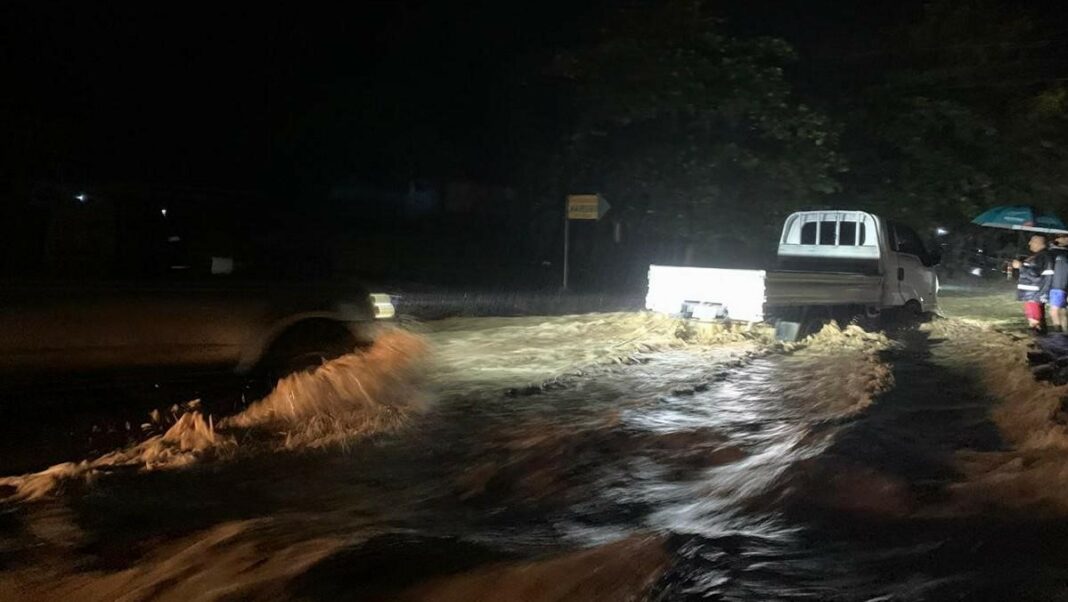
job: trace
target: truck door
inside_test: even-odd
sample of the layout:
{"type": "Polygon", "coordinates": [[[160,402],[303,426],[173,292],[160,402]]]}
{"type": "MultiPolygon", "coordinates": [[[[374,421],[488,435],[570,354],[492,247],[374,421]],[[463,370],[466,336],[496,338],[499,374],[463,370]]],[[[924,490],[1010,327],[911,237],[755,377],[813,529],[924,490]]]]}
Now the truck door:
{"type": "Polygon", "coordinates": [[[916,232],[900,223],[888,222],[891,251],[891,258],[889,262],[894,269],[888,276],[897,279],[897,304],[903,305],[911,301],[917,301],[923,311],[929,311],[937,306],[936,294],[937,288],[937,281],[931,257],[916,232]]]}

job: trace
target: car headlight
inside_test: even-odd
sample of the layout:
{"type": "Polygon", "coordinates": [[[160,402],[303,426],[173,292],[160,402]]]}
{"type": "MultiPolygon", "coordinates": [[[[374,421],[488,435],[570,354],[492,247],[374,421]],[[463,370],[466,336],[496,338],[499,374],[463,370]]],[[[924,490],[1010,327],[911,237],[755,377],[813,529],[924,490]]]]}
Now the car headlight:
{"type": "Polygon", "coordinates": [[[396,311],[390,295],[382,293],[373,293],[369,295],[371,304],[373,308],[374,318],[378,320],[390,319],[395,317],[396,311]]]}

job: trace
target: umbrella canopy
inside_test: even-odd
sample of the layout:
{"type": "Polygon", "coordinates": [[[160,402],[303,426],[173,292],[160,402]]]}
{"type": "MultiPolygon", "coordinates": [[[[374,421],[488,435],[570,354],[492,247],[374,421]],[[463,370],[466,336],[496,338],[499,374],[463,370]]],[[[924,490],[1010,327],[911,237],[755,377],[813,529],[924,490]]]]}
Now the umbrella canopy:
{"type": "Polygon", "coordinates": [[[1000,206],[992,208],[973,219],[972,223],[987,227],[1036,232],[1053,233],[1068,232],[1068,226],[1059,218],[1051,213],[1039,211],[1033,207],[1025,205],[1015,205],[1013,206],[1000,206]]]}

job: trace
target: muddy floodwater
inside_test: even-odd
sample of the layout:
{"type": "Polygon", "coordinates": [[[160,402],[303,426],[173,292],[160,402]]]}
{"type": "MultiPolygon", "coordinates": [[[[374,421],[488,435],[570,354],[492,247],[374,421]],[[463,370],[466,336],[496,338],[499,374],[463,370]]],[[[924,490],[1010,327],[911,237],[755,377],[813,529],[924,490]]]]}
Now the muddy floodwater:
{"type": "Polygon", "coordinates": [[[705,331],[652,316],[620,314],[566,318],[445,321],[384,333],[383,344],[283,382],[264,399],[222,412],[208,400],[155,412],[112,450],[82,449],[83,429],[49,435],[69,457],[10,458],[11,475],[0,479],[0,600],[145,600],[1068,600],[1068,436],[1060,407],[1065,388],[1035,381],[1025,359],[1029,341],[1007,329],[959,317],[903,326],[887,334],[829,327],[807,343],[785,347],[754,331],[705,331]]]}

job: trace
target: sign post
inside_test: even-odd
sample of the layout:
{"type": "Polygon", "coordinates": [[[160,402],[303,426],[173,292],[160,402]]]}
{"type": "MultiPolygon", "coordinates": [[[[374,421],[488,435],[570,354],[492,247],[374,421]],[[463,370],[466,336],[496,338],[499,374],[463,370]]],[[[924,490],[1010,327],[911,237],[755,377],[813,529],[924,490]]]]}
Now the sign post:
{"type": "Polygon", "coordinates": [[[568,287],[569,267],[569,235],[570,225],[569,207],[565,209],[564,224],[563,262],[562,279],[562,289],[566,291],[568,287]]]}
{"type": "Polygon", "coordinates": [[[599,194],[576,194],[567,196],[565,208],[564,225],[563,272],[562,290],[567,290],[569,278],[569,258],[570,220],[600,220],[610,209],[608,202],[599,194]]]}

